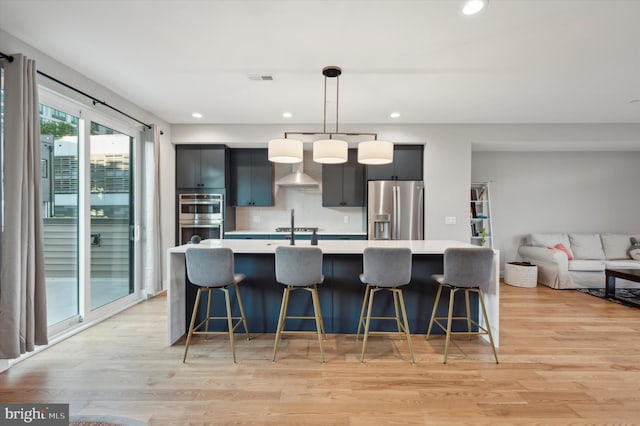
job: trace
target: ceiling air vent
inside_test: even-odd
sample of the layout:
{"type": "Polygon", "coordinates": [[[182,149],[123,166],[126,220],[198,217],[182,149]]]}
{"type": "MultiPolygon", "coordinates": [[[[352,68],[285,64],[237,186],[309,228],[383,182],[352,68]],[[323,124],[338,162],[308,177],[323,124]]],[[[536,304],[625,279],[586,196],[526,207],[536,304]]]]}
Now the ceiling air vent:
{"type": "Polygon", "coordinates": [[[271,81],[274,79],[272,75],[264,74],[249,74],[248,76],[249,80],[258,81],[271,81]]]}

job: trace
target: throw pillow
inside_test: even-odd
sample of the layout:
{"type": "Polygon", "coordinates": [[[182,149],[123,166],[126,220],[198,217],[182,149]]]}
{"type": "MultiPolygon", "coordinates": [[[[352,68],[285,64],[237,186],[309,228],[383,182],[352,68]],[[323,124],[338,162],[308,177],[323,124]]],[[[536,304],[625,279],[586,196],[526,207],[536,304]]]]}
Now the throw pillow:
{"type": "Polygon", "coordinates": [[[573,256],[570,250],[562,244],[560,243],[555,246],[556,247],[547,246],[548,249],[551,250],[564,252],[567,256],[568,260],[573,260],[573,256]]]}
{"type": "Polygon", "coordinates": [[[636,260],[640,260],[640,241],[638,241],[635,237],[631,237],[630,240],[631,245],[628,251],[629,256],[633,259],[636,260]]]}
{"type": "Polygon", "coordinates": [[[561,250],[567,254],[568,260],[573,260],[573,256],[570,250],[562,244],[560,243],[555,246],[555,249],[561,250]]]}

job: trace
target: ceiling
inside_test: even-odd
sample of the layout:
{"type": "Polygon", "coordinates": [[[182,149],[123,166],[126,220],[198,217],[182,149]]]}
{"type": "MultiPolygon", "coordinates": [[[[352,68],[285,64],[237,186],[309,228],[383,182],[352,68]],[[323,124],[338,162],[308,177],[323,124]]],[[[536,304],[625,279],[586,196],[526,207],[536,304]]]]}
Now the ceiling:
{"type": "MultiPolygon", "coordinates": [[[[491,0],[487,8],[475,16],[461,15],[462,0],[405,1],[401,0],[306,0],[200,1],[106,0],[62,1],[0,0],[0,28],[171,123],[317,123],[323,120],[323,66],[342,66],[339,94],[339,123],[640,123],[640,97],[640,0],[491,0]],[[273,81],[250,81],[249,75],[272,75],[273,81]],[[204,114],[200,120],[190,117],[194,111],[204,114]],[[400,112],[400,118],[389,118],[390,112],[400,112]],[[281,117],[284,111],[294,114],[290,119],[281,117]]],[[[328,81],[327,126],[332,128],[335,115],[335,78],[328,81]]]]}

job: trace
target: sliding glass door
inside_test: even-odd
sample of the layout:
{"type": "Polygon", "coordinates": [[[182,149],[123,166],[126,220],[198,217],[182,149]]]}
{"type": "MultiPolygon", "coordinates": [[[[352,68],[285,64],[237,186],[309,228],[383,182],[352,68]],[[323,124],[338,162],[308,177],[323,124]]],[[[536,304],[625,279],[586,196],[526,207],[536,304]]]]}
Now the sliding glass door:
{"type": "Polygon", "coordinates": [[[91,293],[90,308],[95,309],[133,293],[133,232],[132,175],[131,164],[133,141],[132,137],[96,122],[92,122],[90,128],[90,186],[91,282],[91,293]]]}
{"type": "Polygon", "coordinates": [[[134,265],[140,254],[136,242],[136,212],[142,211],[134,194],[142,192],[136,186],[134,172],[140,161],[140,131],[118,120],[41,88],[40,95],[42,202],[44,229],[45,274],[47,291],[47,317],[50,335],[56,334],[82,321],[93,321],[128,306],[140,297],[142,292],[137,290],[140,279],[134,265]]]}

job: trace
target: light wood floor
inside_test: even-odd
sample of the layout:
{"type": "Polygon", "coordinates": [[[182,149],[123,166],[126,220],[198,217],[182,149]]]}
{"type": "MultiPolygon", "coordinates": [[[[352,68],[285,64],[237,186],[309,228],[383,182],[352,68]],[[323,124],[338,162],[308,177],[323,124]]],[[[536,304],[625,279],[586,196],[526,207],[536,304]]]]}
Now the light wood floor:
{"type": "Polygon", "coordinates": [[[136,306],[17,365],[0,375],[0,402],[51,402],[70,403],[71,414],[106,414],[132,417],[156,425],[254,424],[365,425],[462,424],[475,425],[549,424],[560,425],[595,424],[640,424],[640,309],[624,307],[573,291],[515,288],[502,284],[500,365],[494,364],[489,346],[481,340],[456,340],[447,365],[442,364],[443,338],[439,335],[427,342],[422,334],[413,335],[416,365],[410,364],[405,340],[373,336],[364,365],[359,363],[360,346],[351,335],[328,335],[325,350],[328,362],[322,365],[316,339],[299,336],[285,338],[277,363],[271,363],[273,335],[256,335],[250,342],[237,338],[238,365],[232,365],[227,337],[197,337],[186,364],[182,363],[183,344],[166,347],[166,298],[160,297],[136,306]]]}

